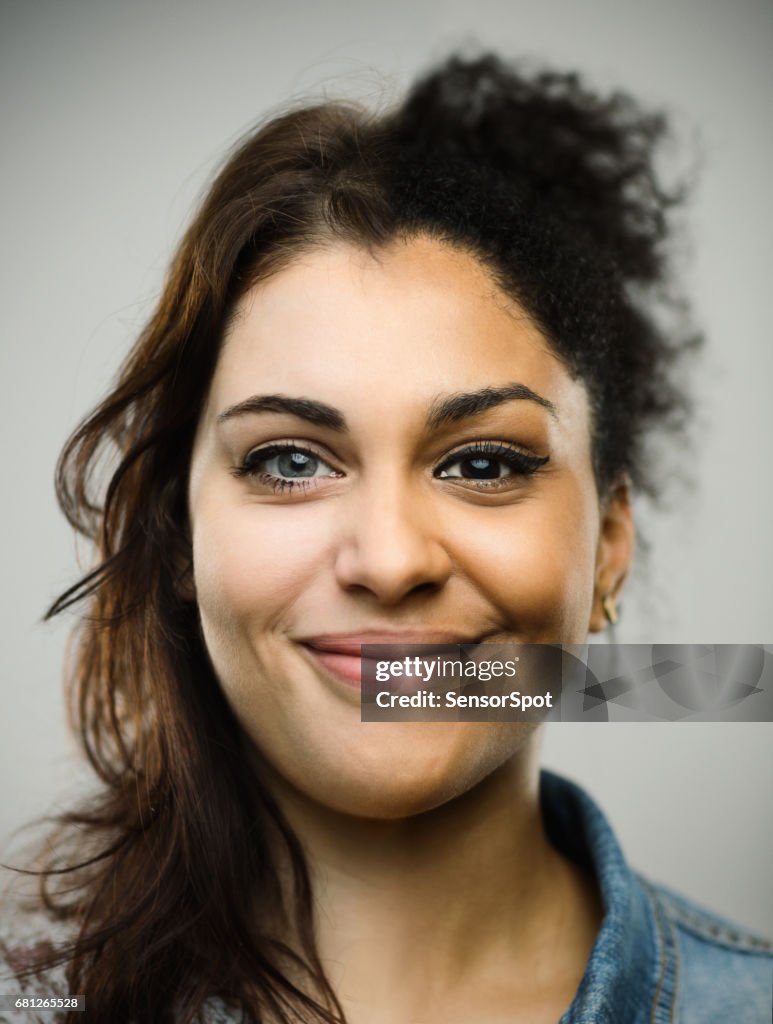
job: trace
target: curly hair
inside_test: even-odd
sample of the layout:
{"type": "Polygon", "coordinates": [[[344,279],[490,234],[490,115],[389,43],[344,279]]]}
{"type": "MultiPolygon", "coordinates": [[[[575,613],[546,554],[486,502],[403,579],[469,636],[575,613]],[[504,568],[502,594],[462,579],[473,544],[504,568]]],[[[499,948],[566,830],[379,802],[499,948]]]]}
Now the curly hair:
{"type": "Polygon", "coordinates": [[[643,112],[623,93],[600,98],[574,74],[526,73],[490,54],[474,60],[451,58],[416,84],[397,108],[375,114],[353,103],[323,103],[292,110],[269,121],[243,141],[221,169],[174,258],[158,307],[122,367],[111,393],[75,431],[62,452],[57,471],[57,495],[67,519],[96,546],[97,566],[52,603],[48,618],[83,600],[87,604],[68,681],[72,721],[101,786],[93,802],[62,817],[54,856],[41,870],[43,903],[77,928],[75,939],[37,967],[66,962],[70,991],[86,993],[90,1020],[192,1023],[209,995],[218,995],[259,1020],[340,1022],[345,1018],[315,950],[310,879],[300,846],[268,792],[210,665],[195,607],[176,584],[192,560],[185,493],[193,439],[230,315],[243,292],[314,247],[340,240],[373,250],[397,238],[425,234],[476,255],[529,314],[591,398],[594,470],[601,495],[626,473],[641,491],[657,490],[644,444],[654,429],[679,429],[688,403],[673,370],[695,339],[665,327],[664,309],[673,304],[666,247],[670,211],[681,198],[660,186],[653,156],[667,129],[663,117],[643,112]],[[105,489],[100,478],[106,455],[118,461],[105,489]],[[282,920],[293,942],[280,940],[267,922],[282,920]],[[279,884],[280,868],[290,865],[290,894],[279,884]]]}
{"type": "Polygon", "coordinates": [[[668,134],[664,115],[643,113],[632,98],[618,91],[606,99],[585,88],[577,74],[543,72],[527,79],[496,56],[490,54],[472,62],[454,58],[416,84],[396,118],[400,149],[396,206],[407,231],[434,231],[471,249],[493,268],[501,284],[534,319],[572,374],[586,384],[593,414],[594,469],[601,494],[626,473],[638,490],[657,498],[662,480],[648,463],[646,441],[657,431],[680,433],[686,424],[691,402],[675,371],[680,359],[701,341],[682,321],[684,306],[671,285],[667,243],[672,231],[668,212],[683,199],[683,189],[665,190],[654,168],[656,149],[668,134]]]}

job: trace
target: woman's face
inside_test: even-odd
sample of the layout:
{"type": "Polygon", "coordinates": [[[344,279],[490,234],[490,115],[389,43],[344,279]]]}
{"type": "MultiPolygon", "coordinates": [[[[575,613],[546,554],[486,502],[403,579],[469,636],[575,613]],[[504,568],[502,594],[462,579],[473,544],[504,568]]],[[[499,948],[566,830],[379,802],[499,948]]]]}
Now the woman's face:
{"type": "Polygon", "coordinates": [[[431,808],[463,793],[526,743],[530,727],[503,723],[362,723],[356,681],[360,642],[585,642],[589,628],[600,628],[599,595],[621,581],[631,552],[618,527],[629,513],[618,504],[616,529],[600,507],[592,469],[589,407],[585,387],[573,378],[523,311],[497,288],[487,270],[473,257],[431,239],[395,242],[374,255],[340,243],[304,256],[245,295],[225,339],[194,444],[189,491],[195,590],[208,652],[231,707],[265,759],[295,789],[330,808],[371,817],[399,817],[431,808]]]}

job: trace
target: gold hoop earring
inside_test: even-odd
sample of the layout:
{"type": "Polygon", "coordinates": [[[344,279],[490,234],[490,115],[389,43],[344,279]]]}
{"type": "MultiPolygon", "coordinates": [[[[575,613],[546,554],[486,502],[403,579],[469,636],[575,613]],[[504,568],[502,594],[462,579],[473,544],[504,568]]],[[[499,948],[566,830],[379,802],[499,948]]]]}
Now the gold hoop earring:
{"type": "Polygon", "coordinates": [[[602,607],[605,615],[608,621],[611,625],[616,625],[619,620],[619,616],[616,601],[612,594],[606,594],[602,600],[602,607]]]}

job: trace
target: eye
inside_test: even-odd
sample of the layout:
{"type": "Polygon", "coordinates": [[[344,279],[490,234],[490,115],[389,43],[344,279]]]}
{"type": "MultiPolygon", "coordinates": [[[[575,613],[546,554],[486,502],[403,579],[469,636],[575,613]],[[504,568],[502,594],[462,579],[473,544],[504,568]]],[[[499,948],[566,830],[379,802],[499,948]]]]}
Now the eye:
{"type": "Polygon", "coordinates": [[[505,444],[493,442],[479,442],[452,454],[437,468],[434,475],[440,479],[454,479],[474,482],[479,481],[489,484],[508,478],[530,476],[549,460],[548,456],[538,456],[524,452],[505,444]]]}
{"type": "Polygon", "coordinates": [[[326,477],[339,477],[343,475],[332,467],[318,454],[311,450],[292,443],[275,443],[251,450],[244,460],[243,464],[234,471],[238,477],[249,476],[278,490],[282,490],[309,483],[313,480],[326,477]]]}

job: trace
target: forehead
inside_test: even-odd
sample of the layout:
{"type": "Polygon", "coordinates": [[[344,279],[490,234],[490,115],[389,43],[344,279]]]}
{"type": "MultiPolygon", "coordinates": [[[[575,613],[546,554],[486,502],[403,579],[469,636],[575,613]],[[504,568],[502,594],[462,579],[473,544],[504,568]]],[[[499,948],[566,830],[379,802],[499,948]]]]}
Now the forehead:
{"type": "Polygon", "coordinates": [[[518,382],[549,399],[557,408],[565,425],[588,432],[588,404],[584,386],[571,378],[565,366],[527,314],[498,287],[488,269],[472,255],[435,240],[421,237],[395,242],[372,253],[341,243],[312,251],[250,290],[240,301],[222,346],[208,405],[212,415],[256,392],[314,398],[344,409],[353,423],[361,407],[362,415],[386,417],[421,415],[439,394],[470,391],[518,382]]]}

